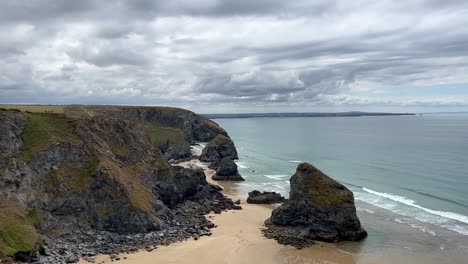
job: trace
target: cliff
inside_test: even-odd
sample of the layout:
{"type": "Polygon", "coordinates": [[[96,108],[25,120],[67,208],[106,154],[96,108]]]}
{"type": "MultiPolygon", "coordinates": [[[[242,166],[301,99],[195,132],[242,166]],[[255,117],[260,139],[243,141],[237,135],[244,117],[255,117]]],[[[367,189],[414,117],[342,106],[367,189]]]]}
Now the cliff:
{"type": "Polygon", "coordinates": [[[220,134],[228,137],[227,132],[216,123],[206,118],[184,109],[165,107],[118,107],[120,108],[100,111],[100,114],[118,118],[126,119],[144,124],[144,132],[153,144],[159,148],[163,152],[167,159],[182,159],[191,157],[190,148],[190,144],[196,141],[208,142],[220,134]]]}
{"type": "MultiPolygon", "coordinates": [[[[233,203],[220,194],[216,187],[208,184],[202,171],[170,166],[153,140],[160,140],[160,133],[146,134],[148,126],[177,128],[184,132],[184,143],[214,137],[212,133],[225,131],[188,111],[178,110],[170,114],[162,110],[126,108],[120,113],[116,111],[102,112],[93,116],[72,117],[64,114],[36,113],[25,113],[17,111],[0,111],[0,192],[0,258],[8,256],[27,261],[37,260],[38,253],[48,247],[49,251],[44,263],[59,263],[65,260],[72,262],[84,252],[92,250],[103,253],[119,251],[119,247],[110,247],[105,244],[114,242],[113,235],[142,233],[171,230],[171,237],[166,239],[164,235],[153,240],[155,244],[173,242],[199,232],[210,223],[201,215],[213,210],[218,211],[235,207],[233,203]],[[105,232],[99,235],[105,237],[102,246],[94,239],[87,244],[80,239],[85,234],[94,237],[95,232],[105,232]],[[80,243],[80,247],[67,246],[69,252],[55,253],[55,241],[61,241],[66,244],[80,243]]],[[[140,245],[136,245],[126,250],[136,250],[140,245]]]]}
{"type": "Polygon", "coordinates": [[[122,106],[102,105],[98,106],[88,105],[1,105],[0,108],[15,110],[28,111],[39,113],[50,113],[63,114],[70,118],[77,119],[84,117],[106,116],[123,119],[142,124],[140,128],[154,146],[158,148],[168,160],[181,160],[191,158],[190,145],[197,141],[207,142],[211,140],[219,134],[229,137],[227,132],[216,123],[202,116],[196,114],[188,110],[170,107],[148,106],[122,106]]]}

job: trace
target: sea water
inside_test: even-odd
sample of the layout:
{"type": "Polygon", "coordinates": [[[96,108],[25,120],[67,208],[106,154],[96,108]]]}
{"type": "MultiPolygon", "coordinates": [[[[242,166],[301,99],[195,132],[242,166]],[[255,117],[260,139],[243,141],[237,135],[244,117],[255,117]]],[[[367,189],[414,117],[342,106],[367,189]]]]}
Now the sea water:
{"type": "Polygon", "coordinates": [[[380,253],[393,252],[394,249],[410,252],[425,251],[446,251],[467,252],[468,244],[468,115],[460,114],[429,114],[410,116],[283,118],[243,118],[213,119],[227,130],[236,145],[239,155],[237,163],[240,173],[247,181],[235,185],[236,192],[242,196],[254,189],[280,192],[287,197],[289,190],[289,179],[300,162],[309,162],[345,185],[354,192],[358,214],[364,227],[368,230],[369,236],[363,243],[342,243],[339,247],[354,254],[380,253]]]}

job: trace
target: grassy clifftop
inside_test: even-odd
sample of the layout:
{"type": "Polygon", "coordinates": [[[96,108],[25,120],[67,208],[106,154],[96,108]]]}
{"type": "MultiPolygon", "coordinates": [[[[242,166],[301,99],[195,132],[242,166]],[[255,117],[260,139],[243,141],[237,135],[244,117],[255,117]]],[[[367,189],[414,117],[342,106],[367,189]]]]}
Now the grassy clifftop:
{"type": "Polygon", "coordinates": [[[58,142],[69,142],[75,144],[79,144],[82,142],[74,130],[75,129],[76,121],[61,114],[52,114],[32,113],[26,115],[27,119],[25,128],[23,134],[23,145],[21,151],[21,156],[26,159],[30,159],[34,153],[47,149],[52,144],[58,142]]]}
{"type": "MultiPolygon", "coordinates": [[[[84,117],[108,116],[126,119],[132,121],[145,124],[145,133],[154,145],[160,145],[168,143],[173,144],[189,143],[193,141],[209,141],[219,134],[228,136],[225,130],[213,121],[198,115],[188,110],[173,107],[151,106],[113,106],[107,105],[103,106],[83,105],[0,105],[0,109],[12,109],[32,113],[47,113],[62,114],[71,119],[78,119],[84,117]]],[[[52,122],[58,122],[61,120],[48,120],[52,122]]]]}

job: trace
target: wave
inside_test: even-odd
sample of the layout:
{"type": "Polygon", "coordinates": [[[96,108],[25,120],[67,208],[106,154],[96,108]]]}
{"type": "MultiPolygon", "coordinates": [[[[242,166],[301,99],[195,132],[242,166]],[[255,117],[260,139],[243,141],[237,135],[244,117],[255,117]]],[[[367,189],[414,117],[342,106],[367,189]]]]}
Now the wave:
{"type": "Polygon", "coordinates": [[[243,163],[238,161],[237,160],[236,164],[239,168],[244,169],[248,169],[249,167],[243,163]]]}
{"type": "Polygon", "coordinates": [[[280,174],[276,175],[263,175],[268,178],[277,180],[281,180],[286,177],[288,177],[291,175],[280,174]]]}
{"type": "Polygon", "coordinates": [[[434,210],[423,207],[417,204],[414,200],[406,198],[406,197],[395,195],[394,194],[382,193],[371,190],[364,187],[363,190],[370,193],[398,202],[423,210],[429,213],[433,214],[446,218],[454,220],[468,224],[468,216],[463,215],[451,212],[449,212],[434,210]]]}
{"type": "Polygon", "coordinates": [[[208,164],[210,163],[197,162],[193,164],[195,166],[201,168],[208,168],[208,164]]]}
{"type": "Polygon", "coordinates": [[[300,163],[303,161],[297,160],[289,160],[289,162],[294,163],[300,163]]]}
{"type": "Polygon", "coordinates": [[[364,208],[358,208],[360,207],[356,208],[358,210],[356,211],[361,211],[366,212],[370,214],[374,214],[376,212],[370,209],[364,208]]]}
{"type": "Polygon", "coordinates": [[[432,230],[427,227],[418,224],[410,223],[409,223],[405,220],[397,218],[394,219],[394,221],[401,224],[405,224],[414,228],[418,229],[423,232],[427,233],[433,236],[435,236],[437,235],[435,231],[432,230]]]}
{"type": "Polygon", "coordinates": [[[192,155],[199,155],[197,156],[201,155],[202,152],[204,148],[207,144],[208,143],[202,143],[200,142],[196,144],[191,146],[191,149],[192,155]]]}
{"type": "Polygon", "coordinates": [[[456,213],[429,209],[417,204],[417,202],[406,197],[389,193],[379,192],[363,187],[362,189],[366,193],[356,193],[356,199],[366,202],[378,207],[383,208],[398,214],[410,217],[423,222],[439,226],[456,232],[464,235],[468,235],[468,216],[463,215],[456,213]]]}
{"type": "Polygon", "coordinates": [[[404,189],[421,195],[439,200],[455,204],[463,207],[468,208],[468,205],[462,203],[454,200],[442,197],[424,192],[409,188],[404,188],[404,189]]]}

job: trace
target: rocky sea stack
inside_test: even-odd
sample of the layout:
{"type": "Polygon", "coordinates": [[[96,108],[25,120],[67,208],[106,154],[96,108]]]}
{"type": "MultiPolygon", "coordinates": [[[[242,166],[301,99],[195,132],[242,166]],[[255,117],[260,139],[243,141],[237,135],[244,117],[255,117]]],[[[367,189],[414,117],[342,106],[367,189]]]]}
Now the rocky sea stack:
{"type": "Polygon", "coordinates": [[[212,177],[213,180],[224,181],[244,181],[244,178],[239,174],[236,163],[232,160],[229,158],[223,158],[219,163],[217,166],[216,172],[212,177]]]}
{"type": "Polygon", "coordinates": [[[266,237],[276,239],[279,243],[291,245],[301,248],[313,244],[314,240],[329,242],[338,242],[344,240],[355,241],[363,239],[367,236],[367,232],[363,229],[357,216],[354,201],[353,193],[344,186],[326,175],[318,169],[307,163],[301,163],[298,167],[295,174],[290,178],[290,188],[291,188],[289,200],[274,210],[271,216],[264,224],[268,227],[263,232],[266,237]]]}
{"type": "Polygon", "coordinates": [[[223,158],[238,159],[237,151],[232,140],[228,137],[224,135],[219,134],[206,145],[201,154],[200,159],[202,161],[210,162],[222,160],[223,158]]]}

